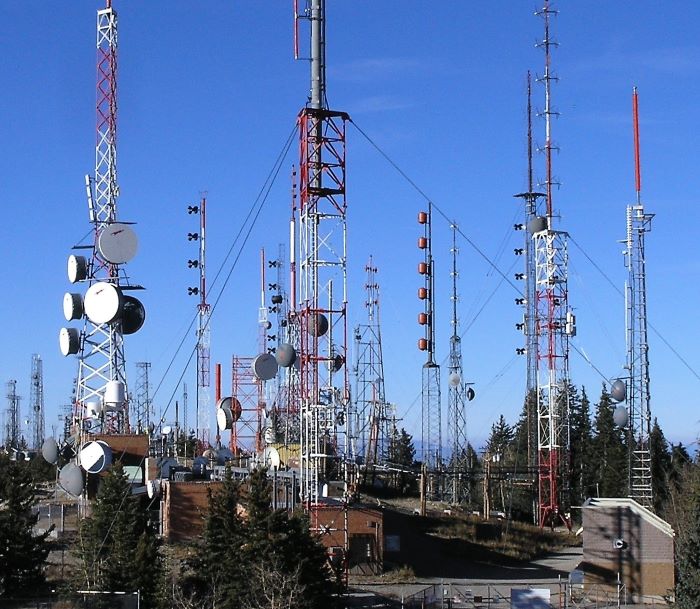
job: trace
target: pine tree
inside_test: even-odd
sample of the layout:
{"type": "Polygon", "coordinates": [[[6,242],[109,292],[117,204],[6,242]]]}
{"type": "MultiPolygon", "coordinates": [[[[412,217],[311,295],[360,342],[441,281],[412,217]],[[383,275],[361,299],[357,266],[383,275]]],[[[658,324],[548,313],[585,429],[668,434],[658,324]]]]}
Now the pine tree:
{"type": "Polygon", "coordinates": [[[79,527],[76,553],[79,569],[75,584],[78,589],[133,593],[139,591],[141,595],[141,606],[145,609],[159,607],[161,598],[163,568],[156,535],[146,516],[146,507],[141,498],[132,496],[130,484],[121,464],[117,461],[101,480],[101,485],[93,505],[92,517],[84,519],[79,527]]]}
{"type": "Polygon", "coordinates": [[[652,483],[652,493],[655,513],[661,514],[669,498],[669,480],[671,468],[671,455],[668,443],[658,423],[658,420],[655,418],[650,434],[649,446],[650,450],[652,483]]]}
{"type": "Polygon", "coordinates": [[[595,495],[595,473],[591,465],[591,457],[593,445],[593,435],[590,411],[590,402],[584,386],[582,387],[581,396],[570,401],[570,448],[571,470],[571,504],[578,507],[589,497],[595,495]]]}
{"type": "Polygon", "coordinates": [[[592,461],[594,465],[596,485],[600,497],[624,497],[628,495],[628,455],[624,432],[615,425],[613,416],[614,404],[604,383],[601,396],[597,405],[594,425],[595,433],[593,440],[593,446],[592,461]]]}
{"type": "Polygon", "coordinates": [[[29,470],[25,463],[10,461],[7,455],[0,454],[0,598],[9,598],[15,595],[27,596],[39,590],[45,582],[44,568],[49,549],[46,539],[51,531],[38,535],[34,534],[33,529],[39,517],[31,512],[37,502],[36,488],[29,470]]]}
{"type": "Polygon", "coordinates": [[[415,450],[412,436],[403,428],[400,430],[394,429],[389,452],[391,463],[400,467],[402,471],[398,475],[395,480],[395,487],[403,494],[407,494],[416,490],[416,478],[404,470],[413,469],[415,465],[415,450]]]}
{"type": "Polygon", "coordinates": [[[700,605],[700,467],[696,463],[685,467],[681,477],[681,493],[674,492],[674,496],[679,505],[677,511],[680,520],[675,523],[678,535],[676,546],[676,559],[677,573],[675,594],[676,606],[680,609],[697,609],[700,605]]]}

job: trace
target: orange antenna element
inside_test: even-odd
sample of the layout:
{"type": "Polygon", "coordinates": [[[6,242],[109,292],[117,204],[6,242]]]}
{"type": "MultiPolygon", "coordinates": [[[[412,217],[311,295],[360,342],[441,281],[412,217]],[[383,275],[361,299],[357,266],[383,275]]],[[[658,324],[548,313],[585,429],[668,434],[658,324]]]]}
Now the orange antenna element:
{"type": "Polygon", "coordinates": [[[633,118],[634,147],[635,163],[635,186],[638,197],[639,198],[641,190],[641,179],[640,156],[639,126],[638,95],[637,88],[633,87],[633,98],[632,102],[633,118]]]}

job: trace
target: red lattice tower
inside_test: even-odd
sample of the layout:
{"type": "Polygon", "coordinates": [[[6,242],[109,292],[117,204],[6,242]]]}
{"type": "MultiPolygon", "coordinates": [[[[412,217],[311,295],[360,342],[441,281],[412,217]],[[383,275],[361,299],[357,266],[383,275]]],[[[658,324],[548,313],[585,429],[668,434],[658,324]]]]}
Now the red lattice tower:
{"type": "Polygon", "coordinates": [[[262,382],[257,379],[253,373],[252,364],[254,358],[233,356],[232,361],[232,395],[240,404],[240,415],[234,422],[231,430],[230,443],[230,450],[237,456],[250,456],[263,449],[262,433],[264,401],[262,382]]]}

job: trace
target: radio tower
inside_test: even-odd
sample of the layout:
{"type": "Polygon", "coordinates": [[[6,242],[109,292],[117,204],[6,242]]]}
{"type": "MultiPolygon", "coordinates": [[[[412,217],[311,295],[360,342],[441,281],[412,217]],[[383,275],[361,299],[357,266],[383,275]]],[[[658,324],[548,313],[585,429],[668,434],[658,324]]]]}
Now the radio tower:
{"type": "Polygon", "coordinates": [[[539,80],[544,84],[545,92],[544,118],[545,122],[546,202],[546,216],[539,222],[530,224],[535,252],[535,327],[538,341],[537,352],[537,378],[539,501],[539,525],[553,527],[559,519],[570,528],[570,522],[567,513],[566,471],[568,466],[569,337],[575,335],[575,320],[568,304],[568,272],[567,233],[554,229],[552,154],[554,147],[551,136],[552,116],[556,115],[551,105],[551,83],[556,80],[551,71],[551,48],[557,44],[550,38],[550,18],[556,13],[545,0],[543,8],[535,14],[544,19],[544,39],[537,45],[545,49],[545,73],[539,80]]]}
{"type": "Polygon", "coordinates": [[[207,301],[206,282],[206,196],[203,194],[199,206],[187,206],[188,214],[199,214],[200,224],[199,233],[188,233],[188,241],[199,241],[198,260],[188,260],[188,267],[199,269],[199,287],[188,287],[188,295],[199,295],[198,311],[197,344],[197,379],[195,403],[196,435],[201,451],[209,445],[210,375],[210,325],[211,309],[207,301]]]}
{"type": "Polygon", "coordinates": [[[452,223],[453,241],[451,250],[452,256],[452,268],[451,272],[452,284],[452,316],[451,320],[452,332],[450,339],[450,351],[448,385],[448,419],[447,428],[448,444],[451,450],[450,471],[452,482],[451,494],[453,503],[457,504],[469,499],[468,495],[469,485],[466,477],[468,473],[466,410],[466,402],[474,397],[474,391],[464,382],[462,361],[461,338],[458,331],[459,322],[457,309],[458,298],[457,281],[458,277],[457,262],[458,249],[456,241],[457,225],[452,223]]]}
{"type": "Polygon", "coordinates": [[[388,426],[390,421],[385,395],[384,374],[379,311],[379,286],[376,279],[377,270],[370,255],[369,261],[365,268],[367,279],[365,286],[367,294],[365,304],[367,311],[367,323],[357,326],[355,330],[355,346],[356,360],[354,372],[356,381],[355,400],[355,410],[352,423],[354,439],[356,443],[355,451],[358,456],[362,456],[367,467],[382,463],[387,457],[387,443],[392,434],[388,426]]]}
{"type": "MultiPolygon", "coordinates": [[[[140,325],[125,332],[126,315],[132,313],[144,320],[143,306],[134,298],[121,295],[123,291],[131,287],[121,265],[132,258],[136,251],[136,237],[127,224],[117,224],[117,199],[119,195],[117,180],[117,15],[111,4],[111,0],[107,0],[107,8],[97,11],[97,75],[95,177],[86,176],[86,184],[89,218],[94,230],[94,245],[84,247],[90,251],[90,258],[70,257],[77,269],[70,281],[87,281],[90,287],[85,295],[85,321],[82,337],[78,338],[77,330],[63,329],[75,344],[63,347],[64,355],[79,353],[79,368],[74,417],[80,424],[81,431],[112,433],[123,433],[129,431],[128,395],[123,338],[124,334],[136,331],[140,325]],[[97,309],[94,319],[90,318],[88,307],[89,297],[97,309]],[[114,300],[119,300],[119,306],[107,313],[114,300]],[[108,320],[103,323],[102,314],[108,315],[108,320]],[[102,298],[105,294],[113,300],[106,301],[102,298]]],[[[70,320],[82,317],[82,302],[78,313],[73,313],[70,320]]]]}
{"type": "Polygon", "coordinates": [[[150,362],[136,362],[137,371],[136,390],[135,427],[137,433],[142,433],[148,430],[151,421],[152,409],[152,401],[150,395],[150,384],[149,380],[151,364],[150,362]]]}
{"type": "Polygon", "coordinates": [[[438,470],[442,463],[441,401],[440,386],[440,367],[435,361],[434,279],[434,263],[432,255],[432,204],[429,203],[428,212],[419,212],[418,221],[424,228],[424,235],[418,239],[418,247],[424,251],[424,261],[419,263],[418,269],[420,274],[424,276],[424,287],[419,288],[418,297],[424,301],[425,311],[419,314],[419,322],[425,329],[425,336],[418,341],[419,350],[427,352],[427,360],[422,369],[422,463],[430,470],[438,470]]]}
{"type": "Polygon", "coordinates": [[[516,324],[516,328],[522,331],[525,337],[525,348],[516,350],[526,355],[526,390],[525,394],[528,436],[527,441],[528,466],[533,472],[537,465],[537,431],[536,408],[537,370],[538,369],[537,356],[538,338],[535,325],[536,315],[536,275],[534,242],[530,228],[532,222],[537,222],[538,210],[538,201],[547,195],[534,191],[531,85],[531,75],[528,70],[527,79],[527,148],[528,164],[527,173],[528,191],[514,195],[525,203],[525,224],[516,224],[516,230],[525,229],[524,247],[515,249],[516,255],[524,254],[524,263],[525,273],[516,273],[516,279],[524,279],[524,299],[517,299],[517,303],[523,302],[523,321],[516,324]]]}
{"type": "Polygon", "coordinates": [[[30,409],[32,436],[32,440],[31,447],[36,450],[40,450],[44,441],[45,427],[44,393],[43,380],[43,363],[41,357],[37,354],[33,354],[31,364],[30,389],[30,409]]]}
{"type": "MultiPolygon", "coordinates": [[[[311,528],[318,530],[317,510],[320,506],[322,487],[328,480],[344,478],[347,499],[348,412],[350,396],[347,366],[347,276],[345,173],[345,124],[349,117],[346,113],[328,109],[326,93],[325,26],[325,0],[309,0],[304,17],[310,21],[311,37],[310,55],[311,87],[309,102],[298,115],[300,138],[299,193],[298,210],[298,248],[299,300],[296,304],[299,323],[301,470],[300,476],[302,502],[311,515],[311,528]]],[[[347,550],[347,526],[343,525],[345,532],[345,546],[347,550]]]]}
{"type": "Polygon", "coordinates": [[[641,197],[641,179],[638,108],[638,96],[636,86],[633,91],[633,110],[636,204],[627,206],[626,215],[627,231],[625,261],[629,274],[627,286],[627,366],[629,370],[628,402],[629,414],[628,442],[629,452],[629,496],[649,509],[653,509],[650,439],[651,426],[649,361],[647,335],[647,311],[645,257],[645,233],[651,229],[651,221],[654,215],[645,212],[641,197]]]}
{"type": "Polygon", "coordinates": [[[6,383],[7,411],[7,415],[5,423],[5,430],[4,445],[7,452],[10,448],[19,449],[21,441],[20,397],[17,394],[16,390],[17,380],[11,380],[6,383]]]}

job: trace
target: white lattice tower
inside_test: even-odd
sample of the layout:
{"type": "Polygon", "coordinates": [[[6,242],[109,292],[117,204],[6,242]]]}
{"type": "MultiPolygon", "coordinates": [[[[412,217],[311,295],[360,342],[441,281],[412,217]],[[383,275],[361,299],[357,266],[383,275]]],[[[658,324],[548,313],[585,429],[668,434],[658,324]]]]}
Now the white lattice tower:
{"type": "Polygon", "coordinates": [[[365,324],[358,325],[355,330],[355,385],[354,410],[351,422],[354,445],[353,454],[363,457],[366,466],[382,463],[388,458],[388,445],[390,433],[385,390],[380,319],[379,286],[376,276],[377,269],[371,256],[365,268],[367,278],[365,286],[366,294],[365,306],[367,311],[367,320],[365,324]]]}
{"type": "MultiPolygon", "coordinates": [[[[117,15],[108,0],[107,8],[97,11],[97,78],[95,171],[94,178],[86,177],[89,218],[93,225],[95,242],[91,248],[91,255],[88,265],[88,284],[103,280],[120,286],[120,267],[101,258],[97,250],[97,239],[102,230],[117,220],[117,198],[119,193],[117,175],[117,15]]],[[[82,337],[79,359],[78,382],[74,416],[81,431],[87,431],[86,407],[89,402],[102,402],[107,384],[113,381],[123,383],[124,395],[128,395],[122,327],[120,322],[95,324],[86,317],[82,337]]],[[[122,433],[129,429],[128,396],[122,408],[115,411],[106,411],[99,420],[90,422],[89,432],[122,433]]]]}
{"type": "Polygon", "coordinates": [[[7,406],[4,430],[4,445],[6,450],[11,447],[17,449],[20,447],[21,437],[21,423],[20,398],[17,394],[16,388],[17,380],[11,380],[6,383],[6,390],[7,406]]]}
{"type": "Polygon", "coordinates": [[[450,347],[448,373],[448,402],[447,425],[447,439],[450,450],[450,459],[449,466],[452,482],[449,492],[452,496],[452,503],[460,503],[468,498],[469,485],[467,478],[468,470],[466,410],[468,385],[464,380],[461,338],[459,332],[458,303],[459,299],[457,283],[459,275],[457,265],[458,250],[456,241],[457,225],[452,224],[453,239],[451,251],[452,257],[452,266],[451,273],[452,285],[451,302],[452,306],[450,347]]]}
{"type": "Polygon", "coordinates": [[[649,509],[653,509],[652,477],[650,443],[651,424],[649,354],[647,318],[645,235],[651,228],[652,214],[646,213],[641,198],[641,173],[639,156],[638,97],[636,87],[633,94],[633,104],[637,204],[626,206],[626,240],[625,263],[628,270],[626,323],[627,331],[627,366],[629,373],[627,396],[629,417],[628,439],[629,461],[629,496],[649,509]]]}
{"type": "Polygon", "coordinates": [[[132,422],[136,432],[141,433],[145,432],[149,427],[153,413],[153,407],[150,392],[150,376],[151,362],[136,362],[137,375],[135,388],[136,398],[135,406],[132,417],[132,422]]]}
{"type": "Polygon", "coordinates": [[[424,279],[424,286],[419,288],[418,296],[424,303],[424,312],[419,315],[419,322],[424,328],[424,337],[419,340],[419,349],[426,352],[427,358],[422,370],[422,389],[421,393],[422,403],[422,462],[431,470],[438,470],[442,465],[442,427],[440,373],[440,367],[435,360],[435,290],[434,263],[432,253],[432,204],[429,204],[428,212],[419,212],[418,220],[424,229],[424,235],[419,238],[418,246],[424,253],[424,259],[417,268],[424,279]]]}
{"type": "Polygon", "coordinates": [[[43,362],[41,357],[37,354],[33,354],[31,362],[30,387],[30,402],[29,406],[30,410],[31,432],[31,449],[40,450],[44,441],[45,425],[44,391],[43,376],[43,362]]]}
{"type": "Polygon", "coordinates": [[[556,115],[551,103],[551,83],[556,80],[551,71],[551,47],[557,44],[550,38],[550,18],[556,13],[545,0],[543,9],[537,13],[544,21],[544,38],[540,45],[545,51],[545,72],[540,79],[545,89],[545,108],[543,113],[545,122],[546,202],[547,213],[542,227],[533,234],[535,254],[535,327],[538,341],[537,360],[539,519],[540,526],[552,525],[560,519],[570,527],[567,512],[568,493],[567,484],[569,440],[568,423],[569,399],[569,337],[575,335],[575,320],[568,303],[568,234],[554,229],[553,187],[555,183],[552,171],[552,153],[555,148],[551,137],[552,117],[556,115]]]}

